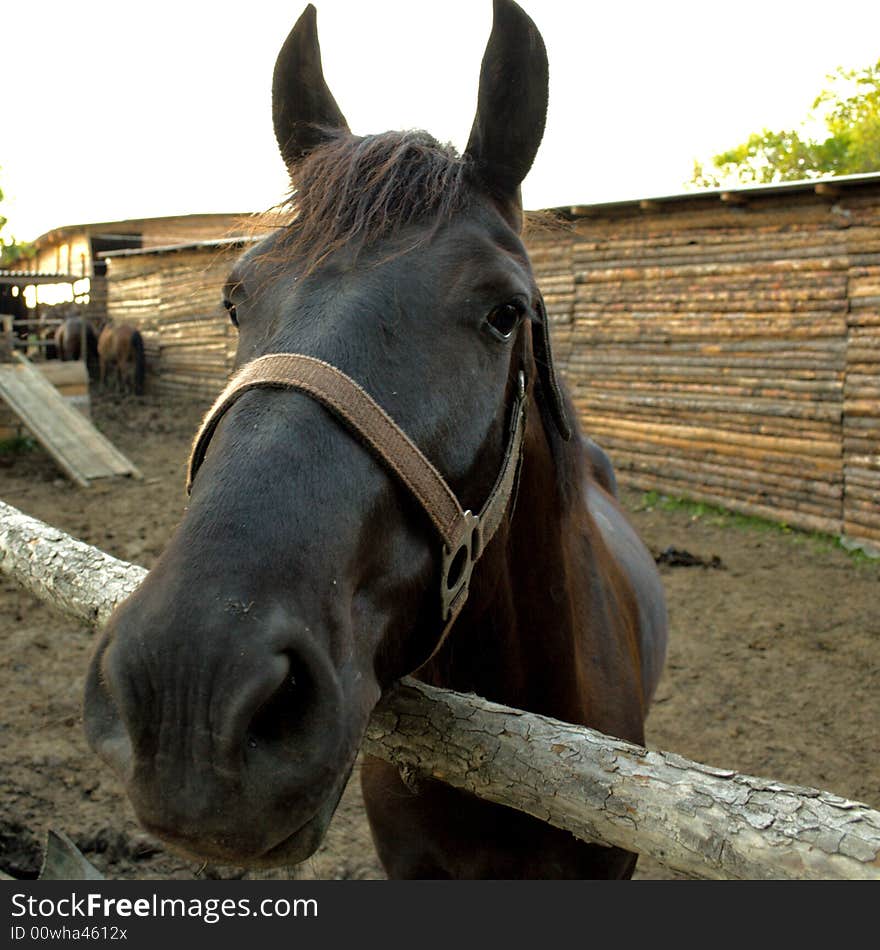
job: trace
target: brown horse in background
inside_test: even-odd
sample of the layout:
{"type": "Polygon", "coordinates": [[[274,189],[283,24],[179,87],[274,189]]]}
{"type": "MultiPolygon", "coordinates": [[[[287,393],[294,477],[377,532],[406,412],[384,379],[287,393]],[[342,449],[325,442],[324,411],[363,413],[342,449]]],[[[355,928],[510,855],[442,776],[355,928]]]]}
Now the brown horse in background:
{"type": "Polygon", "coordinates": [[[54,335],[54,341],[58,359],[64,361],[85,360],[89,377],[93,382],[98,376],[98,333],[90,321],[79,316],[70,316],[56,328],[54,335]],[[86,353],[82,354],[83,332],[85,326],[86,353]]]}
{"type": "Polygon", "coordinates": [[[112,372],[117,391],[124,393],[131,392],[137,395],[143,395],[145,364],[143,339],[139,331],[131,325],[125,324],[117,326],[108,325],[104,327],[98,340],[97,348],[99,363],[99,377],[102,388],[108,386],[108,375],[112,372]]]}

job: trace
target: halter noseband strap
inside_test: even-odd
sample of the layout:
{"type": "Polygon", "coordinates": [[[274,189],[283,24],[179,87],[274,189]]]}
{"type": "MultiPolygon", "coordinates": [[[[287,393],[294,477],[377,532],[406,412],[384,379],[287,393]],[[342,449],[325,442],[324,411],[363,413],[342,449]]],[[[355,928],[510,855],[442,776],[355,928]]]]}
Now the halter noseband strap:
{"type": "Polygon", "coordinates": [[[350,428],[409,489],[433,523],[443,542],[441,565],[441,618],[445,625],[431,656],[436,654],[466,601],[472,569],[502,522],[515,493],[525,427],[526,391],[525,371],[520,370],[504,459],[491,493],[478,516],[463,508],[443,477],[406,434],[360,385],[329,363],[301,354],[270,354],[251,361],[235,375],[208,412],[196,436],[188,465],[187,492],[191,492],[194,478],[205,457],[210,440],[224,413],[247,391],[257,388],[281,388],[302,391],[329,409],[350,428]]]}

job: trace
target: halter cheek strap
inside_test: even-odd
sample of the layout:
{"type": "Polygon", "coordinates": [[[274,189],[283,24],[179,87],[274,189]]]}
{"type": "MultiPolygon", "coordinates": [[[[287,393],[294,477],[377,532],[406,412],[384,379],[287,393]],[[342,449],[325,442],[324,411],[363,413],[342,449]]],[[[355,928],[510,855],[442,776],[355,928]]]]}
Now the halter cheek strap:
{"type": "Polygon", "coordinates": [[[510,422],[504,459],[492,490],[479,515],[463,509],[448,483],[410,438],[359,384],[330,364],[302,354],[269,354],[246,364],[232,379],[207,414],[195,438],[188,466],[187,491],[191,493],[193,482],[205,456],[211,438],[224,414],[244,393],[257,388],[281,388],[303,392],[333,412],[386,465],[410,491],[435,526],[442,540],[440,607],[443,629],[429,659],[437,653],[466,601],[473,567],[504,519],[515,493],[521,460],[526,416],[526,380],[524,371],[520,370],[510,422]]]}

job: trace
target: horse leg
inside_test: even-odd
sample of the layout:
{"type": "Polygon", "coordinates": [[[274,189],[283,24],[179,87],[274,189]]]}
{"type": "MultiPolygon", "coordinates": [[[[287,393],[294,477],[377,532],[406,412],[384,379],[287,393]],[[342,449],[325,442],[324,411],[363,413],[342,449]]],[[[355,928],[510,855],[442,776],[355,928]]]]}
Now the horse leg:
{"type": "Polygon", "coordinates": [[[635,870],[637,855],[618,848],[588,844],[533,817],[486,801],[426,778],[412,788],[403,783],[396,768],[371,756],[364,756],[361,772],[362,792],[375,849],[390,879],[436,878],[477,879],[629,879],[635,870]]]}

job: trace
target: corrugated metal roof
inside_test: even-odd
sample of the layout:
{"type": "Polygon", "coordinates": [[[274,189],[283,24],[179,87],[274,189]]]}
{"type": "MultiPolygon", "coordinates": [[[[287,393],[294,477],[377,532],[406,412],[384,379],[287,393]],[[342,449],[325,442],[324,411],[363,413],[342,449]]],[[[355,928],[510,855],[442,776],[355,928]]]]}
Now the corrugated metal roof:
{"type": "Polygon", "coordinates": [[[50,283],[74,283],[86,278],[76,275],[53,273],[44,273],[21,271],[0,270],[0,284],[19,286],[50,283]]]}

